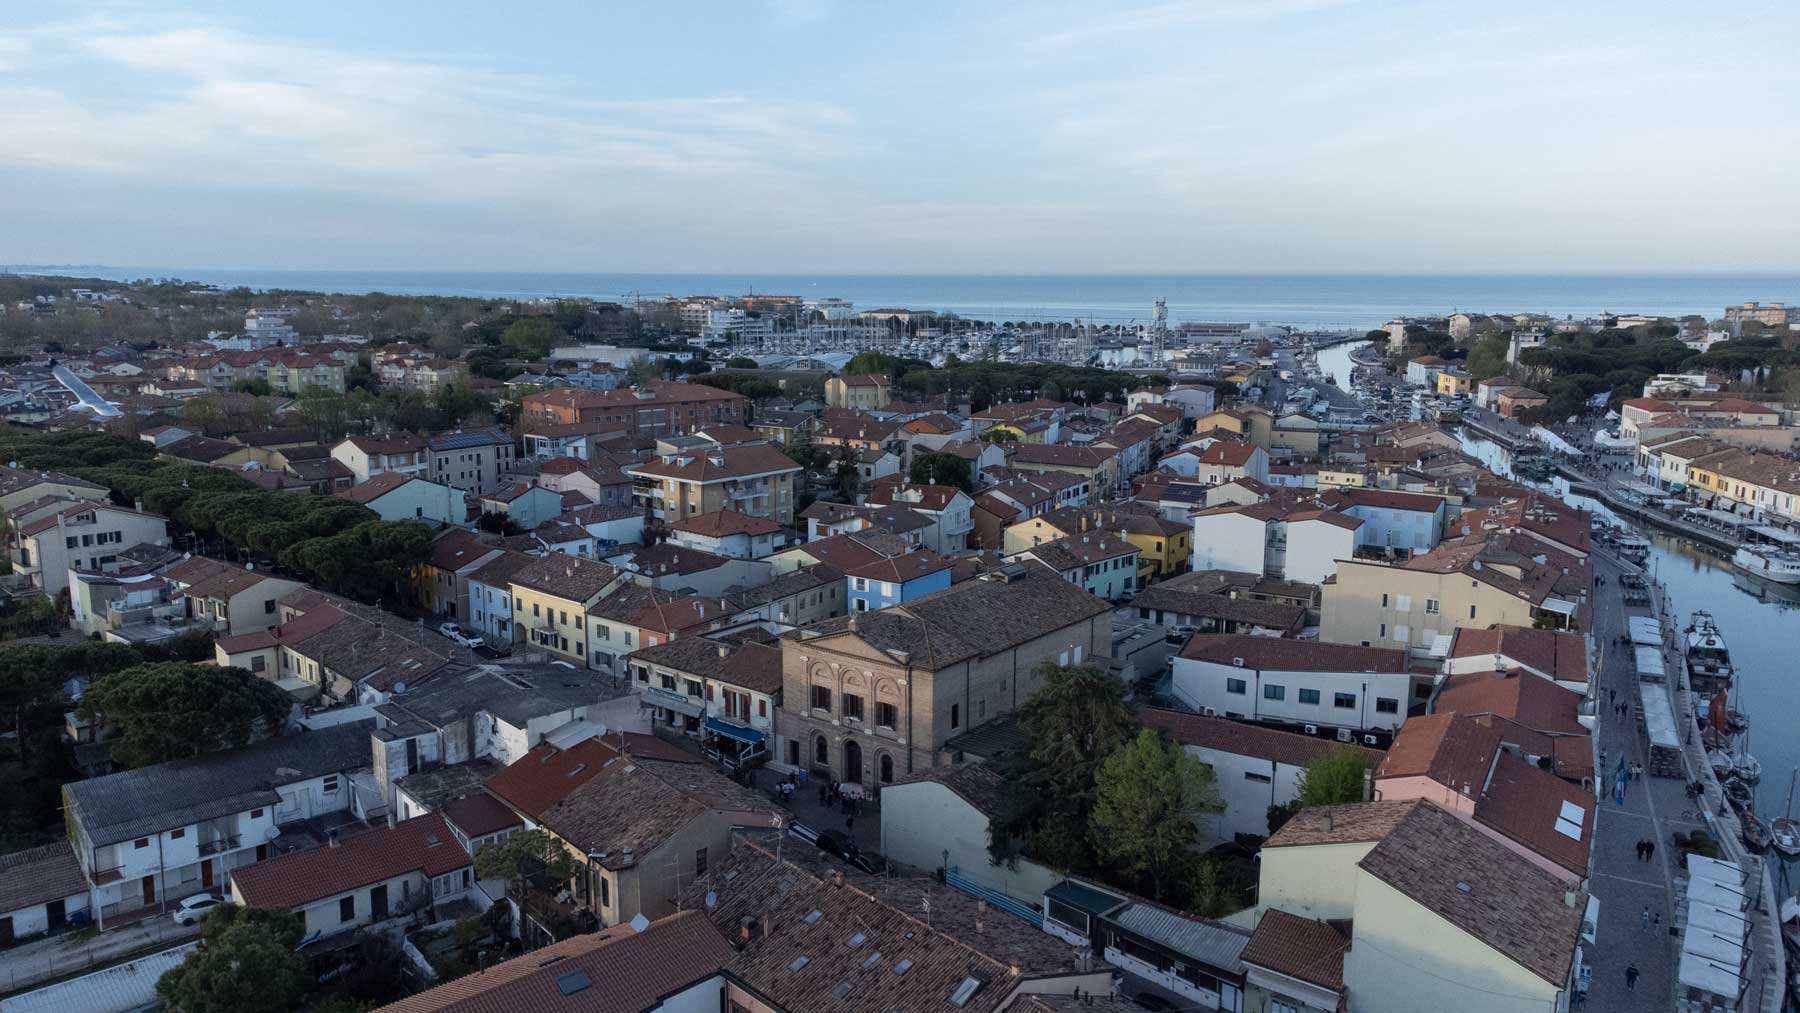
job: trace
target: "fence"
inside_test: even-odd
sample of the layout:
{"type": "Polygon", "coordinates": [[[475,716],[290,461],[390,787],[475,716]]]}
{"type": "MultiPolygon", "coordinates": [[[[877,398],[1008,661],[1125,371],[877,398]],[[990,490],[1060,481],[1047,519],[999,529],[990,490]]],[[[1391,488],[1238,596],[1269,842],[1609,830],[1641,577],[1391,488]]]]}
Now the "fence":
{"type": "Polygon", "coordinates": [[[958,891],[986,901],[990,907],[1016,916],[1036,926],[1041,926],[1042,916],[1038,910],[1003,893],[981,885],[961,875],[958,867],[952,866],[946,870],[945,880],[947,884],[958,891]]]}

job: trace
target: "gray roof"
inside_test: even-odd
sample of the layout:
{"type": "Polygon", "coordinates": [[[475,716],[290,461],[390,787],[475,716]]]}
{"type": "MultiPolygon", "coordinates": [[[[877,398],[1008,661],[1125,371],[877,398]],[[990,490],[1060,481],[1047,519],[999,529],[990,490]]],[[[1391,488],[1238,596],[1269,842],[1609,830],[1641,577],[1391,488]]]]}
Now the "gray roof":
{"type": "Polygon", "coordinates": [[[1139,901],[1106,914],[1104,918],[1129,932],[1211,967],[1239,975],[1245,973],[1241,955],[1250,938],[1250,932],[1216,922],[1185,916],[1147,902],[1139,901]]]}
{"type": "MultiPolygon", "coordinates": [[[[411,724],[409,717],[437,729],[485,711],[518,728],[531,719],[593,704],[622,695],[621,680],[589,671],[546,665],[489,665],[459,670],[449,669],[394,696],[379,708],[383,715],[405,727],[411,724]]],[[[402,735],[417,734],[401,730],[402,735]]]]}
{"type": "Polygon", "coordinates": [[[278,802],[275,787],[369,766],[371,759],[369,736],[375,724],[371,719],[315,731],[301,732],[236,749],[176,760],[67,784],[64,789],[72,816],[81,824],[91,845],[99,847],[278,802]]]}
{"type": "Polygon", "coordinates": [[[68,841],[64,841],[0,856],[0,914],[44,904],[50,901],[86,893],[88,884],[68,841]]]}
{"type": "Polygon", "coordinates": [[[921,669],[939,670],[969,658],[997,654],[1111,611],[1112,605],[1075,587],[1047,568],[1035,565],[1014,565],[886,609],[828,620],[801,636],[851,633],[880,650],[906,652],[921,669]]]}
{"type": "Polygon", "coordinates": [[[727,591],[722,598],[730,609],[744,610],[841,581],[843,576],[842,572],[825,564],[812,564],[777,576],[756,586],[727,591]]]}

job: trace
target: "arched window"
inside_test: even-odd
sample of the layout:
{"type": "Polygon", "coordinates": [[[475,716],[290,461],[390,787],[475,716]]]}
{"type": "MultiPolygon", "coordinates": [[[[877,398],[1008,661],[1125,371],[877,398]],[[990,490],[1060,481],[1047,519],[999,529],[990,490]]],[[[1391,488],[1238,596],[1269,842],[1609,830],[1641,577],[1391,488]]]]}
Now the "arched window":
{"type": "Polygon", "coordinates": [[[891,784],[894,778],[893,761],[890,755],[884,753],[879,756],[878,766],[880,783],[891,784]]]}
{"type": "Polygon", "coordinates": [[[828,742],[824,736],[820,735],[815,737],[815,762],[820,765],[829,766],[830,763],[828,742]]]}

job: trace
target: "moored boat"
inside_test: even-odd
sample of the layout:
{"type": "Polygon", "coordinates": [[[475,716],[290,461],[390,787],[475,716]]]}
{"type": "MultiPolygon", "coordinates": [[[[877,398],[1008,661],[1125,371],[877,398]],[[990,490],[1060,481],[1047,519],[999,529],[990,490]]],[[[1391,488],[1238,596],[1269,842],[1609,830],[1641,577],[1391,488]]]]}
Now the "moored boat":
{"type": "Polygon", "coordinates": [[[1710,613],[1702,610],[1693,613],[1685,633],[1684,656],[1690,687],[1696,691],[1709,694],[1728,687],[1733,677],[1733,669],[1728,648],[1710,613]]]}
{"type": "Polygon", "coordinates": [[[1750,785],[1755,785],[1760,781],[1762,774],[1762,765],[1755,757],[1746,752],[1739,755],[1735,758],[1732,769],[1732,775],[1750,785]]]}
{"type": "Polygon", "coordinates": [[[1743,842],[1748,849],[1757,854],[1766,852],[1770,845],[1771,835],[1769,827],[1753,813],[1746,810],[1740,813],[1743,842]]]}
{"type": "Polygon", "coordinates": [[[1741,810],[1747,810],[1753,799],[1753,792],[1749,784],[1734,776],[1727,779],[1723,786],[1723,791],[1729,801],[1741,810]]]}
{"type": "Polygon", "coordinates": [[[1733,565],[1746,573],[1772,582],[1786,584],[1800,584],[1800,554],[1777,550],[1762,546],[1747,546],[1736,549],[1732,558],[1733,565]]]}
{"type": "Polygon", "coordinates": [[[1788,817],[1778,817],[1770,822],[1771,846],[1780,853],[1789,857],[1800,856],[1800,822],[1788,817]]]}

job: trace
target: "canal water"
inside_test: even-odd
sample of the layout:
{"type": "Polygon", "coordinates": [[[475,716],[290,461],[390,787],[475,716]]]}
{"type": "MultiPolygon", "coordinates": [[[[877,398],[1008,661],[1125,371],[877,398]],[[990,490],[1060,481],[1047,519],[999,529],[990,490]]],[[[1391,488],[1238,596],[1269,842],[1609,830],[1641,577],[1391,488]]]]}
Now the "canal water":
{"type": "MultiPolygon", "coordinates": [[[[1800,764],[1800,736],[1794,720],[1800,716],[1800,681],[1789,681],[1786,673],[1800,655],[1800,587],[1785,587],[1750,577],[1733,568],[1727,558],[1711,547],[1633,523],[1590,497],[1570,493],[1567,481],[1559,478],[1541,486],[1573,506],[1591,511],[1617,524],[1630,524],[1651,540],[1652,550],[1646,566],[1669,592],[1674,618],[1684,626],[1694,611],[1711,612],[1730,649],[1736,671],[1733,704],[1750,718],[1749,749],[1763,764],[1763,777],[1757,792],[1757,811],[1765,817],[1782,816],[1786,807],[1790,775],[1800,764]]],[[[1495,473],[1511,476],[1511,456],[1502,446],[1463,432],[1464,449],[1495,473]]]]}
{"type": "Polygon", "coordinates": [[[1336,385],[1347,393],[1353,393],[1351,386],[1351,371],[1353,364],[1349,356],[1352,351],[1368,345],[1372,342],[1361,341],[1345,343],[1329,347],[1318,352],[1317,357],[1321,373],[1335,377],[1336,385]]]}

